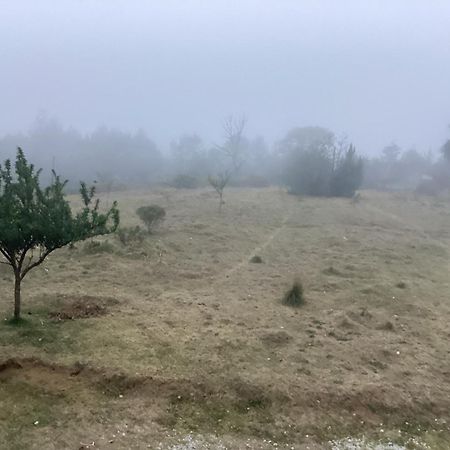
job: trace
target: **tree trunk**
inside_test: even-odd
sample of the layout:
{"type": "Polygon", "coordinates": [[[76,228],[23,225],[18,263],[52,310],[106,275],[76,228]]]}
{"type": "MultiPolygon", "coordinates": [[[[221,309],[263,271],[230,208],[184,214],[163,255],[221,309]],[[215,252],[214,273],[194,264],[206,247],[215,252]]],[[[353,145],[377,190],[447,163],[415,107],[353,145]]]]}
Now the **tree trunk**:
{"type": "Polygon", "coordinates": [[[14,294],[15,298],[14,307],[14,317],[15,321],[20,319],[21,301],[21,282],[20,271],[19,273],[15,273],[15,285],[14,294]]]}

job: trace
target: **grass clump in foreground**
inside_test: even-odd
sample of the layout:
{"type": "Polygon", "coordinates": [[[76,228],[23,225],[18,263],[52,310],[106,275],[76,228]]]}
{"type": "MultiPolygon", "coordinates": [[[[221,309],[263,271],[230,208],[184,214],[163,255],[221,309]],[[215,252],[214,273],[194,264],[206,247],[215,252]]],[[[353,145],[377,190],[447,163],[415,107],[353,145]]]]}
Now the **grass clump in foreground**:
{"type": "Polygon", "coordinates": [[[303,286],[300,280],[295,280],[293,285],[285,294],[282,300],[282,304],[293,307],[299,307],[304,305],[305,301],[304,297],[303,286]]]}

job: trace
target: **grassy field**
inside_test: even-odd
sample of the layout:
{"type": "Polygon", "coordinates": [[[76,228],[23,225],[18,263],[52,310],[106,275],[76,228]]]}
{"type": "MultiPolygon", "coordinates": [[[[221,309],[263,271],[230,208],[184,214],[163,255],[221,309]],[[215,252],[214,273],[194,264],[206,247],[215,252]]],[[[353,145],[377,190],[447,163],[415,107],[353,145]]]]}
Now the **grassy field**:
{"type": "Polygon", "coordinates": [[[102,200],[118,199],[123,227],[140,224],[134,212],[138,206],[156,203],[166,208],[167,218],[160,228],[141,243],[124,245],[113,235],[60,250],[26,278],[23,287],[24,324],[15,327],[6,320],[12,314],[12,277],[7,266],[0,265],[0,316],[6,319],[0,326],[0,448],[11,449],[187,449],[346,448],[341,444],[330,443],[350,436],[380,442],[393,442],[408,448],[450,449],[450,201],[431,199],[414,199],[412,195],[364,192],[358,205],[346,199],[298,198],[273,189],[227,190],[223,211],[219,215],[217,197],[209,190],[176,191],[172,189],[114,193],[102,200]],[[297,277],[303,281],[306,303],[298,309],[280,304],[283,295],[297,277]],[[255,254],[262,258],[260,265],[249,261],[255,254]]]}

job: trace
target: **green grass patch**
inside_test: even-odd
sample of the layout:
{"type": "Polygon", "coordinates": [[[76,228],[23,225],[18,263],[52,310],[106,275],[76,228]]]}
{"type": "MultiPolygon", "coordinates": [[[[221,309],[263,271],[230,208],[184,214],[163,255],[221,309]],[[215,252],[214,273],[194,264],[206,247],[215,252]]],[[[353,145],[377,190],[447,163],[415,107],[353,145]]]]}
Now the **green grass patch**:
{"type": "Polygon", "coordinates": [[[48,309],[43,308],[33,310],[23,318],[18,321],[13,319],[6,319],[0,325],[0,342],[4,345],[11,345],[18,348],[29,347],[40,349],[53,354],[69,353],[77,350],[80,346],[79,335],[86,326],[82,321],[58,322],[48,318],[48,309]]]}
{"type": "Polygon", "coordinates": [[[64,395],[60,393],[52,393],[38,387],[29,385],[21,381],[7,380],[0,380],[0,442],[8,443],[8,449],[15,450],[28,448],[27,443],[35,441],[33,436],[40,433],[39,429],[50,425],[54,425],[61,420],[61,411],[67,401],[64,395]]]}

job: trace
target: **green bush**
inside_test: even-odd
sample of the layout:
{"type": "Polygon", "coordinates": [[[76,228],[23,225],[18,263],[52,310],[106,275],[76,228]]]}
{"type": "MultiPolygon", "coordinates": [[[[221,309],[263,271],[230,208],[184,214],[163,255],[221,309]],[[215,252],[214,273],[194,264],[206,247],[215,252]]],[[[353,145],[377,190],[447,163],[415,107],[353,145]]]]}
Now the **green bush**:
{"type": "Polygon", "coordinates": [[[330,182],[330,196],[345,197],[349,198],[353,197],[357,189],[361,186],[363,178],[363,160],[356,155],[355,146],[351,145],[350,146],[343,156],[337,159],[336,166],[333,171],[330,182]]]}
{"type": "Polygon", "coordinates": [[[166,213],[165,209],[157,205],[151,205],[147,206],[143,206],[137,209],[136,213],[138,216],[144,223],[147,228],[149,233],[153,232],[154,229],[164,220],[166,213]]]}
{"type": "Polygon", "coordinates": [[[292,130],[280,144],[281,151],[286,155],[283,179],[291,193],[318,196],[352,197],[361,184],[363,176],[363,161],[357,154],[353,144],[344,149],[344,144],[336,142],[334,135],[328,130],[318,127],[305,127],[292,130]]]}

